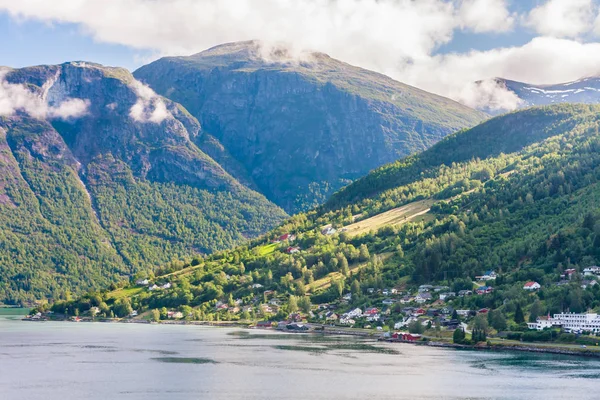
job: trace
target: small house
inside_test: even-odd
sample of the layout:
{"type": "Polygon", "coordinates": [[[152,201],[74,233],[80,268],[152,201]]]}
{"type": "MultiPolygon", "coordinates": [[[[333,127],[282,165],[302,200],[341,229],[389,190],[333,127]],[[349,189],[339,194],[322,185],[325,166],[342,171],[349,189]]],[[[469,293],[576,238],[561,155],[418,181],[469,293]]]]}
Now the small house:
{"type": "Polygon", "coordinates": [[[533,291],[537,290],[541,288],[541,286],[539,283],[532,281],[530,281],[525,284],[523,288],[524,290],[533,291]]]}

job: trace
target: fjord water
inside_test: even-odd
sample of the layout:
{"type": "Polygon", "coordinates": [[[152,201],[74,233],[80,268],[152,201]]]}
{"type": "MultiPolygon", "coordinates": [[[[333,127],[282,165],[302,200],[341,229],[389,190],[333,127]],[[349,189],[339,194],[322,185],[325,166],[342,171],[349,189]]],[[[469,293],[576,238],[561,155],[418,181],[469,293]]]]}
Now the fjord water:
{"type": "Polygon", "coordinates": [[[354,339],[189,326],[169,326],[128,324],[23,322],[13,318],[0,318],[0,396],[1,400],[138,399],[368,399],[521,399],[534,397],[548,399],[597,399],[600,380],[600,360],[522,353],[496,353],[450,350],[398,344],[384,344],[354,339]]]}

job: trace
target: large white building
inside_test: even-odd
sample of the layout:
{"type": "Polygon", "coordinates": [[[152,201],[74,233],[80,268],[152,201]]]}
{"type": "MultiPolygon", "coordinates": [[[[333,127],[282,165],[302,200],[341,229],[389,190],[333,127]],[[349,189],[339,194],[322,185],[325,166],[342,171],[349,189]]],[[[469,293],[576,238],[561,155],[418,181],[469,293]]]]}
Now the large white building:
{"type": "Polygon", "coordinates": [[[592,332],[596,334],[600,333],[600,316],[594,313],[586,314],[564,313],[559,314],[554,314],[553,318],[541,317],[534,323],[529,323],[528,326],[531,329],[544,330],[542,329],[561,326],[566,332],[581,332],[585,331],[592,332]]]}

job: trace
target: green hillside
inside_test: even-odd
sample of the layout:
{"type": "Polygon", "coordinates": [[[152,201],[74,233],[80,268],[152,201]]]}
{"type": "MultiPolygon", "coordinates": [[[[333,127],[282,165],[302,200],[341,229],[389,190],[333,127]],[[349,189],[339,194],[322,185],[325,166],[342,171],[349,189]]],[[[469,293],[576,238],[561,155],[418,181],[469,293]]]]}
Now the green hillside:
{"type": "MultiPolygon", "coordinates": [[[[493,285],[493,292],[485,295],[471,294],[436,303],[439,308],[446,304],[456,309],[491,309],[489,321],[498,329],[517,328],[523,317],[568,310],[576,312],[600,308],[600,286],[584,282],[583,269],[598,263],[600,255],[600,106],[562,105],[522,111],[497,118],[476,128],[458,133],[421,154],[384,167],[339,193],[324,209],[294,216],[276,230],[251,245],[181,264],[171,264],[148,275],[151,283],[172,283],[169,289],[150,291],[142,287],[116,300],[113,294],[92,295],[74,303],[59,303],[54,309],[71,312],[76,308],[83,312],[92,305],[100,304],[103,314],[126,315],[128,310],[181,309],[190,319],[285,319],[290,311],[319,312],[312,305],[329,303],[340,313],[358,307],[373,306],[390,310],[379,324],[391,324],[403,318],[399,295],[383,295],[381,290],[392,288],[406,295],[415,294],[418,284],[442,285],[448,291],[472,290],[486,284],[493,285]],[[378,227],[376,231],[353,234],[345,227],[367,221],[378,227]],[[369,218],[382,212],[411,204],[392,218],[369,218]],[[474,283],[474,278],[494,269],[498,276],[494,281],[474,283]],[[295,241],[269,244],[270,240],[286,233],[295,233],[295,241]],[[542,287],[538,292],[526,292],[522,286],[528,281],[538,281],[542,287]],[[561,276],[568,269],[575,270],[571,280],[561,281],[561,276]],[[371,196],[356,189],[369,182],[371,196]],[[381,306],[384,296],[393,297],[391,306],[381,306]],[[345,293],[353,293],[352,300],[340,300],[345,293]],[[326,227],[334,227],[338,232],[325,232],[326,227]],[[424,215],[423,203],[430,209],[424,215]]],[[[432,292],[432,299],[425,301],[428,309],[440,294],[432,292]]]]}
{"type": "Polygon", "coordinates": [[[61,299],[93,289],[104,288],[133,274],[196,253],[206,254],[230,248],[262,234],[280,223],[286,215],[281,209],[234,178],[192,141],[201,133],[201,126],[182,107],[143,89],[127,71],[83,63],[68,63],[58,66],[44,66],[12,70],[6,77],[8,84],[19,85],[46,97],[49,106],[56,106],[70,99],[86,100],[88,105],[86,113],[75,118],[33,117],[22,111],[0,119],[0,303],[27,302],[46,298],[61,299]],[[147,119],[132,117],[132,109],[141,104],[147,119]],[[162,120],[149,120],[161,103],[164,107],[162,120]]]}

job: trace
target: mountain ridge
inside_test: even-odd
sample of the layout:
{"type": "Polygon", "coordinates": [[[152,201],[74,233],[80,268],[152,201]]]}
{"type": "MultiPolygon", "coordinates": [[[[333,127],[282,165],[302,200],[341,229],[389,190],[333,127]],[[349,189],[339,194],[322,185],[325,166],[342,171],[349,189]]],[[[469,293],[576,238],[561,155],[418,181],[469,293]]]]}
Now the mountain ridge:
{"type": "Polygon", "coordinates": [[[352,180],[385,163],[426,148],[453,131],[481,121],[485,115],[452,101],[397,82],[384,75],[352,66],[320,53],[289,54],[278,48],[265,50],[257,41],[221,45],[188,57],[166,57],[134,71],[134,76],[152,87],[155,91],[184,105],[201,123],[207,132],[216,138],[243,167],[266,196],[289,212],[310,208],[324,202],[327,196],[352,180]]]}

